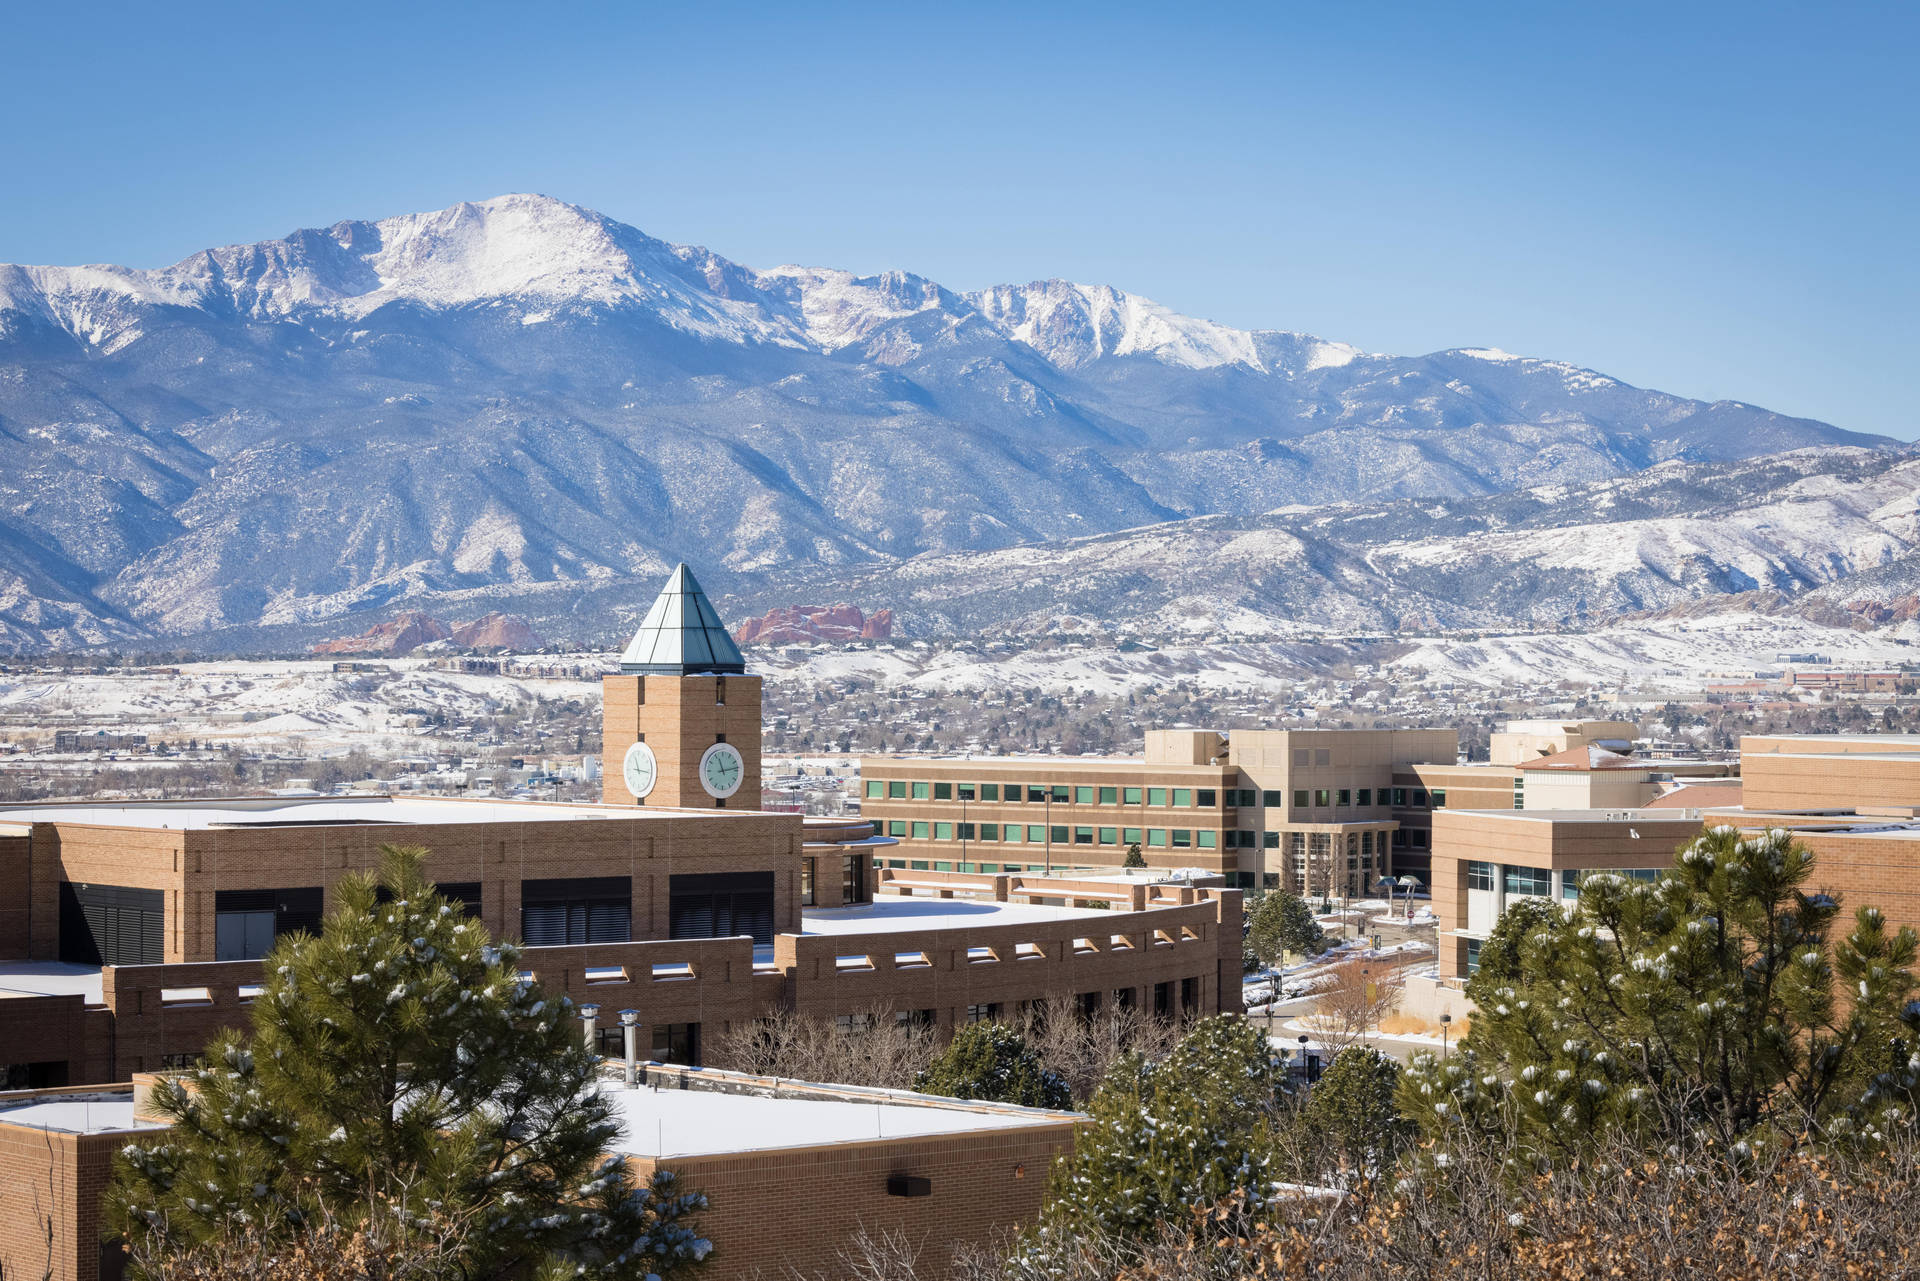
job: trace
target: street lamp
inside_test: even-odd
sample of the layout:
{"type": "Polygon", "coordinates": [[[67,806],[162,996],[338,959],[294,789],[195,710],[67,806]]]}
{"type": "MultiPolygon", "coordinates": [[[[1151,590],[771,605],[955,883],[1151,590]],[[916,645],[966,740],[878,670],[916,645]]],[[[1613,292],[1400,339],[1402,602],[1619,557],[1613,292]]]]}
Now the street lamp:
{"type": "Polygon", "coordinates": [[[1443,1061],[1447,1058],[1448,1050],[1448,1035],[1451,1018],[1450,1013],[1444,1012],[1440,1016],[1440,1021],[1443,1043],[1443,1061]]]}
{"type": "Polygon", "coordinates": [[[1299,1070],[1304,1083],[1307,1077],[1307,1049],[1309,1041],[1309,1036],[1303,1033],[1298,1037],[1299,1049],[1299,1070]]]}

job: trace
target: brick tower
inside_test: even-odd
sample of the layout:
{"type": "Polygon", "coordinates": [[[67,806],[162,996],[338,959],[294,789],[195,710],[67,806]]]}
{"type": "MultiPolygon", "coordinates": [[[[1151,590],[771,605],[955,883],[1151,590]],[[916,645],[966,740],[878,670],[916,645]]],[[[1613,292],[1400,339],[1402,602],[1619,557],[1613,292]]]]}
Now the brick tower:
{"type": "Polygon", "coordinates": [[[743,656],[685,563],[676,568],[622,655],[620,673],[603,679],[603,802],[677,808],[733,808],[757,810],[761,803],[761,679],[746,674],[743,656]]]}

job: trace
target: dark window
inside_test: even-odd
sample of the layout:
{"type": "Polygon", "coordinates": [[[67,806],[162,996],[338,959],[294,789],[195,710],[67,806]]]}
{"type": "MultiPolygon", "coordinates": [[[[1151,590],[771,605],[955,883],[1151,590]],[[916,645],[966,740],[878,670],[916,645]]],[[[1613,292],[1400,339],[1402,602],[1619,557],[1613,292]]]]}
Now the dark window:
{"type": "Polygon", "coordinates": [[[1214,808],[1218,803],[1218,799],[1216,789],[1197,789],[1195,804],[1200,808],[1214,808]]]}
{"type": "Polygon", "coordinates": [[[1171,1015],[1172,986],[1170,981],[1163,981],[1155,984],[1153,991],[1153,1013],[1157,1016],[1164,1018],[1171,1015]]]}
{"type": "Polygon", "coordinates": [[[1306,808],[1309,803],[1309,792],[1305,789],[1295,789],[1293,792],[1293,807],[1306,808]]]}
{"type": "Polygon", "coordinates": [[[1281,791],[1275,790],[1263,790],[1261,794],[1263,806],[1271,808],[1281,807],[1283,803],[1283,795],[1281,791]]]}
{"type": "Polygon", "coordinates": [[[324,892],[320,886],[302,888],[216,891],[215,898],[216,928],[216,961],[264,958],[276,938],[299,931],[318,934],[323,916],[324,892]]]}
{"type": "Polygon", "coordinates": [[[676,875],[669,877],[670,917],[670,938],[679,939],[751,935],[756,943],[772,944],[774,935],[774,873],[770,871],[676,875]]]}
{"type": "Polygon", "coordinates": [[[1368,788],[1360,788],[1357,794],[1357,804],[1362,807],[1370,807],[1373,803],[1373,796],[1372,789],[1368,788]]]}
{"type": "Polygon", "coordinates": [[[1279,833],[1276,831],[1267,831],[1262,834],[1263,844],[1263,848],[1271,849],[1275,849],[1279,848],[1279,833]]]}
{"type": "Polygon", "coordinates": [[[958,799],[964,801],[972,801],[976,799],[976,785],[972,783],[961,783],[956,785],[958,799]]]}
{"type": "Polygon", "coordinates": [[[953,800],[953,788],[951,783],[943,782],[936,782],[933,786],[933,799],[940,800],[953,800]]]}
{"type": "Polygon", "coordinates": [[[1000,796],[1000,785],[989,783],[980,785],[981,799],[989,801],[997,801],[1000,796]]]}
{"type": "Polygon", "coordinates": [[[1544,897],[1550,895],[1551,874],[1548,870],[1510,865],[1504,868],[1504,890],[1507,895],[1527,895],[1544,897]]]}
{"type": "Polygon", "coordinates": [[[522,911],[522,938],[528,946],[548,946],[631,941],[631,879],[623,877],[526,880],[521,883],[522,911]]]}
{"type": "Polygon", "coordinates": [[[869,902],[867,867],[868,860],[866,855],[843,855],[842,860],[842,903],[852,904],[869,902]]]}
{"type": "Polygon", "coordinates": [[[1118,803],[1118,787],[1100,787],[1099,792],[1099,803],[1103,805],[1113,805],[1118,803]]]}
{"type": "Polygon", "coordinates": [[[164,891],[62,882],[60,886],[61,906],[59,960],[90,965],[128,965],[163,963],[164,891]]]}
{"type": "Polygon", "coordinates": [[[801,862],[801,901],[803,906],[815,906],[815,872],[816,860],[812,858],[803,858],[801,862]]]}
{"type": "Polygon", "coordinates": [[[69,1084],[69,1064],[64,1060],[50,1060],[27,1063],[13,1064],[0,1063],[0,1089],[9,1090],[46,1089],[63,1087],[69,1084]]]}
{"type": "Polygon", "coordinates": [[[701,1062],[700,1045],[700,1023],[671,1023],[652,1025],[652,1060],[689,1066],[699,1066],[701,1062]]]}
{"type": "Polygon", "coordinates": [[[1196,1013],[1199,1006],[1199,979],[1192,977],[1181,979],[1181,1006],[1184,1013],[1196,1013]]]}

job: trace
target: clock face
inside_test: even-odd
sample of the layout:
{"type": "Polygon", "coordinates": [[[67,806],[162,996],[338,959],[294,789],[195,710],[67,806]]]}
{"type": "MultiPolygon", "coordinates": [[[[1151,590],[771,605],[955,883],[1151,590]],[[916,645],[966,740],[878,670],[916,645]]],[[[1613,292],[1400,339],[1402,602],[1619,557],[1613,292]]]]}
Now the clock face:
{"type": "Polygon", "coordinates": [[[744,777],[744,761],[737,749],[727,743],[716,743],[705,751],[699,765],[699,779],[707,792],[716,799],[730,797],[739,789],[744,777]]]}
{"type": "Polygon", "coordinates": [[[657,762],[651,749],[644,742],[635,742],[626,752],[622,766],[622,776],[626,787],[636,799],[644,799],[653,789],[657,780],[657,762]]]}

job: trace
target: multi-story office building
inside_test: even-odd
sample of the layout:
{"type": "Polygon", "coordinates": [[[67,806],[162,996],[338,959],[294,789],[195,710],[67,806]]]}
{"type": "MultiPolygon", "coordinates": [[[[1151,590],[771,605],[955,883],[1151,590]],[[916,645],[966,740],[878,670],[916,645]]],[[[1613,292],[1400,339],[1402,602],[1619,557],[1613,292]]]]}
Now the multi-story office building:
{"type": "Polygon", "coordinates": [[[246,1025],[262,957],[279,936],[317,927],[345,874],[377,868],[382,843],[425,846],[429,874],[496,935],[525,942],[527,968],[554,993],[643,1012],[643,1043],[661,1058],[693,1063],[726,1028],[785,1009],[841,1018],[884,1010],[942,1027],[1056,996],[1191,1014],[1239,1009],[1239,890],[1049,880],[1043,859],[1022,859],[1019,873],[952,878],[910,902],[897,892],[875,896],[872,857],[893,847],[865,821],[758,812],[760,687],[684,566],[644,621],[606,690],[606,804],[574,805],[386,797],[39,804],[0,809],[0,1085],[47,1086],[115,1081],[188,1062],[220,1028],[246,1025]]]}
{"type": "Polygon", "coordinates": [[[1893,924],[1920,927],[1920,737],[1895,735],[1779,735],[1742,739],[1737,781],[1720,765],[1721,777],[1660,777],[1661,770],[1683,776],[1674,763],[1656,762],[1655,776],[1628,787],[1637,770],[1603,760],[1601,769],[1571,769],[1572,778],[1535,783],[1536,768],[1527,770],[1527,802],[1569,786],[1590,805],[1502,812],[1449,809],[1434,818],[1433,894],[1440,932],[1441,976],[1458,981],[1474,970],[1480,944],[1513,898],[1523,896],[1573,903],[1582,873],[1605,869],[1650,880],[1671,866],[1676,851],[1708,824],[1727,824],[1746,830],[1789,827],[1817,856],[1810,890],[1832,893],[1846,910],[1869,904],[1883,909],[1893,924]]]}
{"type": "Polygon", "coordinates": [[[1299,890],[1344,895],[1368,894],[1392,868],[1395,769],[1424,759],[1454,759],[1458,742],[1452,731],[1236,730],[1229,734],[1191,730],[1150,730],[1140,758],[862,758],[863,814],[900,845],[886,855],[887,866],[912,870],[1080,869],[1119,866],[1136,844],[1149,867],[1198,867],[1225,874],[1244,887],[1288,885],[1299,890]]]}

